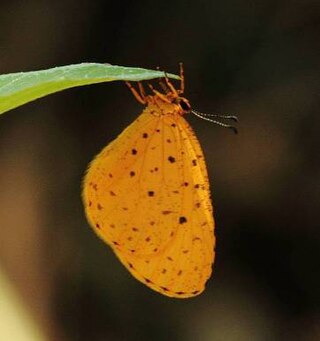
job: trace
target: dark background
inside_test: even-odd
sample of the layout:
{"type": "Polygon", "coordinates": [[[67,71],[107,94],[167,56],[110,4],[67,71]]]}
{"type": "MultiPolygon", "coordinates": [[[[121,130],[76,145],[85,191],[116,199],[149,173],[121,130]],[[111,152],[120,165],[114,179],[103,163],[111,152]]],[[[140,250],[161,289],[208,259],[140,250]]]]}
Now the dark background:
{"type": "Polygon", "coordinates": [[[122,82],[108,83],[73,89],[44,98],[3,115],[0,120],[0,266],[18,292],[21,300],[49,340],[69,341],[132,340],[215,340],[309,340],[320,340],[319,283],[319,228],[320,170],[319,165],[320,9],[319,0],[280,0],[128,1],[31,1],[2,0],[0,4],[0,73],[41,69],[80,62],[105,62],[125,66],[158,67],[177,74],[179,61],[185,62],[186,94],[194,108],[204,112],[236,113],[240,119],[238,136],[194,117],[187,118],[196,132],[206,157],[215,206],[217,255],[214,272],[203,295],[187,300],[174,300],[155,293],[135,280],[116,259],[111,250],[92,233],[85,218],[80,197],[82,175],[93,156],[135,119],[142,109],[122,82]]]}

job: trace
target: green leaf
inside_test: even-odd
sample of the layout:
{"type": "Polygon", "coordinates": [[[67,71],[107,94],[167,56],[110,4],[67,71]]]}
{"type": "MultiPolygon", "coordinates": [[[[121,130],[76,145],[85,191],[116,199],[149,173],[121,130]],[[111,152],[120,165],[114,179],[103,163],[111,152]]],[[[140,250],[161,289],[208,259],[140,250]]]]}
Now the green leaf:
{"type": "MultiPolygon", "coordinates": [[[[77,64],[53,68],[45,70],[27,72],[23,72],[0,75],[0,114],[41,97],[66,89],[73,87],[117,80],[126,81],[139,81],[162,77],[164,76],[164,72],[133,67],[128,67],[116,66],[108,64],[88,63],[77,64]]],[[[166,74],[169,78],[179,79],[178,75],[166,74]]]]}

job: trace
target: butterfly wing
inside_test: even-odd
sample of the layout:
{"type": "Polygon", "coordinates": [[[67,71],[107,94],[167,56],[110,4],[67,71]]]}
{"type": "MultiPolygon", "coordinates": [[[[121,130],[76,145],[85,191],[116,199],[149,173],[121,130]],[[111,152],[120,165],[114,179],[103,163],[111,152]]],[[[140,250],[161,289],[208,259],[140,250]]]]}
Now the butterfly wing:
{"type": "Polygon", "coordinates": [[[103,150],[90,167],[86,177],[84,195],[88,217],[99,235],[110,244],[121,261],[136,278],[153,289],[167,296],[183,298],[197,295],[203,291],[207,280],[211,274],[211,269],[214,258],[214,246],[215,242],[213,233],[214,225],[207,173],[202,151],[198,141],[189,125],[181,116],[177,115],[155,117],[146,111],[110,145],[103,150]],[[111,191],[115,195],[106,195],[111,191]],[[133,149],[137,152],[132,154],[133,149]]]}
{"type": "Polygon", "coordinates": [[[178,192],[174,192],[181,180],[181,173],[177,168],[177,163],[172,159],[168,160],[169,155],[173,158],[174,153],[178,153],[177,146],[173,143],[174,137],[174,130],[166,128],[163,117],[157,116],[146,110],[92,161],[84,180],[83,198],[88,219],[97,234],[107,243],[118,250],[139,256],[147,256],[156,254],[164,250],[170,242],[176,228],[182,203],[182,198],[178,192]]]}

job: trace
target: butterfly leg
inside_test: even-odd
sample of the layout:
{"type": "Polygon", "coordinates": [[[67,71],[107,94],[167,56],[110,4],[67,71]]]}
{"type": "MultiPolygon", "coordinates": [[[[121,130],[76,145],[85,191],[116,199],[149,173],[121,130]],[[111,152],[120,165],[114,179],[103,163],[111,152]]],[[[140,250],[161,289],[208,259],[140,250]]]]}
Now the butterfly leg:
{"type": "Polygon", "coordinates": [[[167,94],[171,91],[170,90],[167,86],[163,81],[159,81],[159,83],[164,92],[167,94]]]}
{"type": "Polygon", "coordinates": [[[163,100],[163,101],[167,103],[171,103],[171,101],[164,95],[159,92],[160,91],[155,90],[151,84],[148,84],[153,93],[163,100]]]}
{"type": "Polygon", "coordinates": [[[165,81],[167,86],[170,90],[174,96],[175,97],[179,97],[179,95],[178,91],[177,91],[169,80],[168,76],[167,78],[167,73],[165,72],[164,71],[165,75],[165,81]]]}
{"type": "MultiPolygon", "coordinates": [[[[139,92],[134,88],[130,82],[126,82],[126,86],[127,85],[134,96],[138,101],[139,102],[142,104],[146,104],[147,103],[145,93],[144,95],[144,91],[143,94],[139,94],[139,92]]],[[[139,84],[139,89],[141,93],[141,89],[139,84]]]]}
{"type": "Polygon", "coordinates": [[[140,82],[138,82],[138,85],[141,98],[146,102],[147,102],[147,96],[145,92],[145,90],[142,83],[140,82]]]}
{"type": "MultiPolygon", "coordinates": [[[[168,94],[170,91],[170,90],[166,84],[167,83],[165,83],[161,80],[159,80],[159,84],[164,92],[164,93],[168,94]]],[[[159,66],[158,66],[155,68],[159,71],[161,71],[159,66]]],[[[165,76],[166,78],[166,75],[165,76]]]]}
{"type": "Polygon", "coordinates": [[[178,91],[179,94],[183,94],[185,89],[185,85],[184,72],[183,63],[181,62],[179,63],[180,73],[180,89],[178,91]]]}

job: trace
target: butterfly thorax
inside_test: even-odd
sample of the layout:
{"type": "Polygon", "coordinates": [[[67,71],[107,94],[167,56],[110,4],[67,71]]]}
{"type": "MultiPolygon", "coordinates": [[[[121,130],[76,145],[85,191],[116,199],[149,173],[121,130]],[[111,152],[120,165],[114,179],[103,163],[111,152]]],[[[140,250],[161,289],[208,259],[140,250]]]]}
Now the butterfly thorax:
{"type": "Polygon", "coordinates": [[[178,115],[182,116],[189,112],[190,112],[191,107],[188,100],[183,97],[177,96],[173,93],[162,94],[157,92],[156,94],[151,96],[147,96],[146,101],[147,99],[147,106],[144,111],[150,113],[156,116],[178,115]]]}

